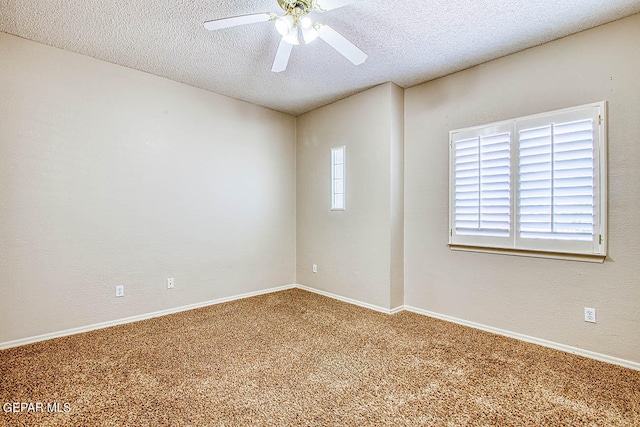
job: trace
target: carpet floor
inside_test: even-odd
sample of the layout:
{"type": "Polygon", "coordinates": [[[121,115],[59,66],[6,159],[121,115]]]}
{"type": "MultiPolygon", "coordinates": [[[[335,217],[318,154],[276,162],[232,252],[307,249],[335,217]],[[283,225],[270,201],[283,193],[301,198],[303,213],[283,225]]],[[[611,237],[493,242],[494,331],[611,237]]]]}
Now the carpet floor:
{"type": "Polygon", "coordinates": [[[500,336],[408,312],[387,315],[294,289],[0,351],[0,426],[546,426],[640,426],[640,372],[500,336]],[[33,403],[15,412],[13,403],[33,403]]]}

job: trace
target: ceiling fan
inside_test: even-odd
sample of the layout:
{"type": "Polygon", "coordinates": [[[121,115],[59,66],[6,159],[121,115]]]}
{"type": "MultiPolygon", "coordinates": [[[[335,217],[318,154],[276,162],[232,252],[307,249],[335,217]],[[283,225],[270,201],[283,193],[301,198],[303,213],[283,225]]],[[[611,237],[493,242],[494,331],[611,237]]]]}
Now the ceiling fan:
{"type": "Polygon", "coordinates": [[[293,46],[300,44],[300,32],[305,44],[309,44],[319,37],[349,60],[355,65],[362,64],[368,58],[365,53],[329,26],[321,22],[314,22],[314,14],[325,12],[353,3],[358,0],[276,0],[284,12],[283,16],[272,13],[259,13],[219,19],[205,22],[204,27],[208,30],[213,31],[241,25],[261,22],[274,21],[276,30],[282,36],[272,68],[273,72],[283,72],[287,67],[293,46]]]}

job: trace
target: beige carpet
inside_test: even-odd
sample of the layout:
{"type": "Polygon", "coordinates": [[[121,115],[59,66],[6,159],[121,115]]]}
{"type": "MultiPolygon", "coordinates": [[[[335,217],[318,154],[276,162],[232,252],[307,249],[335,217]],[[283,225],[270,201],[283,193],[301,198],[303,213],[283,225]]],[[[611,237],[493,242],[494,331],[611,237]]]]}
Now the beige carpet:
{"type": "Polygon", "coordinates": [[[299,290],[289,290],[135,323],[29,345],[0,352],[0,403],[15,402],[34,403],[34,411],[0,413],[0,425],[57,426],[463,426],[640,426],[640,372],[618,367],[411,313],[385,315],[299,290]],[[59,412],[47,412],[47,405],[57,401],[59,412]],[[43,402],[43,411],[35,409],[35,402],[43,402]]]}

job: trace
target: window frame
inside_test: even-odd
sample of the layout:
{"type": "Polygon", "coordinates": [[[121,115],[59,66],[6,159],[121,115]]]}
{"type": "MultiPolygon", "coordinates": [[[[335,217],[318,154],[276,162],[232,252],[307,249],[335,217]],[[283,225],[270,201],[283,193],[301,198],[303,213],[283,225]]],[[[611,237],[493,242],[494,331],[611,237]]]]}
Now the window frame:
{"type": "Polygon", "coordinates": [[[471,127],[449,131],[449,248],[456,250],[466,250],[484,252],[496,252],[517,255],[583,260],[601,262],[606,258],[607,248],[607,101],[602,101],[471,127]],[[575,117],[584,118],[593,117],[593,165],[594,169],[593,192],[593,238],[586,244],[577,240],[563,241],[559,239],[533,239],[520,237],[520,130],[528,129],[537,124],[561,123],[563,119],[575,117]],[[492,135],[510,128],[510,200],[509,237],[478,236],[455,233],[456,217],[456,142],[482,135],[492,135]]]}

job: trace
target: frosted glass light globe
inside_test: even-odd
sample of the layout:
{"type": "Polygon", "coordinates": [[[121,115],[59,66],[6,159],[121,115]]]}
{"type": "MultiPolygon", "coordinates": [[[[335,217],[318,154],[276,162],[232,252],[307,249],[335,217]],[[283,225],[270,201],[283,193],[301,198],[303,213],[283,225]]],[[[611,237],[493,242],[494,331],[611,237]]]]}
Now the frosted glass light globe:
{"type": "Polygon", "coordinates": [[[290,31],[292,27],[292,20],[290,16],[282,16],[275,21],[275,25],[276,29],[280,35],[284,36],[288,34],[290,31]]]}
{"type": "Polygon", "coordinates": [[[303,29],[305,29],[310,28],[313,24],[312,19],[307,16],[302,16],[304,17],[300,18],[300,24],[303,29]]]}

